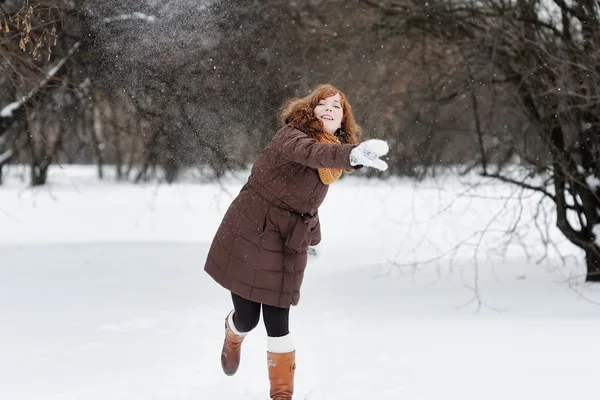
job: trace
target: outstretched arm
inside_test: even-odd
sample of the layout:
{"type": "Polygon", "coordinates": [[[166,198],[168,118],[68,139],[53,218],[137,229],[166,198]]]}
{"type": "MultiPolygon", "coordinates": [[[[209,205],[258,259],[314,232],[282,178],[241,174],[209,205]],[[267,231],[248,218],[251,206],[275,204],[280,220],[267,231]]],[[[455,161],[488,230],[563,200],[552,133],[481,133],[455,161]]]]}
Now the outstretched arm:
{"type": "Polygon", "coordinates": [[[357,146],[350,144],[327,144],[318,142],[308,135],[297,129],[292,128],[280,131],[271,144],[272,149],[278,153],[282,158],[317,169],[318,168],[326,168],[355,169],[350,163],[350,152],[357,146]]]}

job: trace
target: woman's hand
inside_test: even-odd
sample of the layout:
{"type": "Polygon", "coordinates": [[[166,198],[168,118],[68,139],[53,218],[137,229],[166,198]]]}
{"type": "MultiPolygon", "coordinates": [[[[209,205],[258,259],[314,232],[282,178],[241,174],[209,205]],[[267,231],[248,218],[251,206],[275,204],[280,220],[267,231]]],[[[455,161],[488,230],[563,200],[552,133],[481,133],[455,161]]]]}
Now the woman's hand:
{"type": "Polygon", "coordinates": [[[388,153],[389,149],[387,142],[377,139],[371,139],[361,143],[350,152],[350,163],[352,166],[361,165],[378,169],[382,171],[387,170],[388,166],[386,162],[378,158],[388,153]]]}

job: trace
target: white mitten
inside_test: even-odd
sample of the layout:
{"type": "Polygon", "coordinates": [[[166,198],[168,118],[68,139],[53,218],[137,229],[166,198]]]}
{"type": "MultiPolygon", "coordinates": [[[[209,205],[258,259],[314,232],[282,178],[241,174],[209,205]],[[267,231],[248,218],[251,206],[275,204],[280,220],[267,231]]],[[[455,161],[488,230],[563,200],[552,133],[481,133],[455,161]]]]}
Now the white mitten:
{"type": "Polygon", "coordinates": [[[377,139],[372,139],[361,143],[350,152],[350,163],[352,166],[361,165],[375,168],[384,171],[388,169],[388,164],[384,161],[378,158],[388,153],[389,149],[387,142],[377,139]]]}

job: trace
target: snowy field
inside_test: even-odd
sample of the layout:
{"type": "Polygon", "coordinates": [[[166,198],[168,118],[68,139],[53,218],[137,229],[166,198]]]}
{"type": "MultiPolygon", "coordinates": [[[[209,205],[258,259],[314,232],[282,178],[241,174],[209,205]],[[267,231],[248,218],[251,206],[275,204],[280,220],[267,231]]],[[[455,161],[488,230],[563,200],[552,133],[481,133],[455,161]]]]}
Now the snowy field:
{"type": "MultiPolygon", "coordinates": [[[[321,210],[323,239],[317,256],[310,259],[299,306],[292,309],[291,324],[297,351],[296,399],[428,399],[490,400],[495,399],[598,399],[595,387],[600,350],[600,287],[584,284],[580,253],[560,237],[546,203],[537,208],[538,198],[497,183],[465,187],[466,178],[447,176],[417,183],[396,179],[383,182],[353,176],[334,183],[321,210]],[[552,225],[548,230],[535,224],[535,210],[552,225]],[[546,248],[540,242],[550,237],[557,245],[546,248]]],[[[243,183],[244,172],[214,185],[190,181],[173,185],[134,185],[96,180],[94,168],[68,167],[51,169],[49,186],[33,190],[10,173],[0,191],[0,400],[37,400],[268,399],[265,332],[262,323],[244,342],[240,371],[233,377],[225,377],[219,364],[225,314],[231,309],[229,296],[202,271],[207,249],[223,213],[243,183]]]]}

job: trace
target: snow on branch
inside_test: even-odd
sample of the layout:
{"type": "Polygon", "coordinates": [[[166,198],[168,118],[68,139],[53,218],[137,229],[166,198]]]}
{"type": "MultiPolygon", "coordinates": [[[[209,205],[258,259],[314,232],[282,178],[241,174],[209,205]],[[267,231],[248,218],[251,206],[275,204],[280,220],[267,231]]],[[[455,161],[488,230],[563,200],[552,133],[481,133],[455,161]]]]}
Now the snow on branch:
{"type": "Polygon", "coordinates": [[[28,94],[23,96],[16,101],[6,106],[0,110],[0,118],[8,118],[12,117],[14,111],[18,109],[22,106],[30,99],[42,88],[46,85],[49,81],[60,69],[66,63],[67,59],[71,57],[80,45],[80,42],[76,42],[65,57],[60,60],[57,64],[48,71],[45,78],[40,82],[38,86],[32,89],[28,94]]]}
{"type": "Polygon", "coordinates": [[[139,12],[135,12],[130,14],[124,14],[114,17],[107,17],[103,19],[103,22],[108,23],[116,21],[135,20],[144,20],[150,22],[154,22],[158,19],[155,16],[149,15],[139,12]]]}
{"type": "Polygon", "coordinates": [[[0,165],[2,165],[8,160],[12,157],[13,153],[14,153],[12,149],[9,149],[3,153],[0,154],[0,165]]]}

